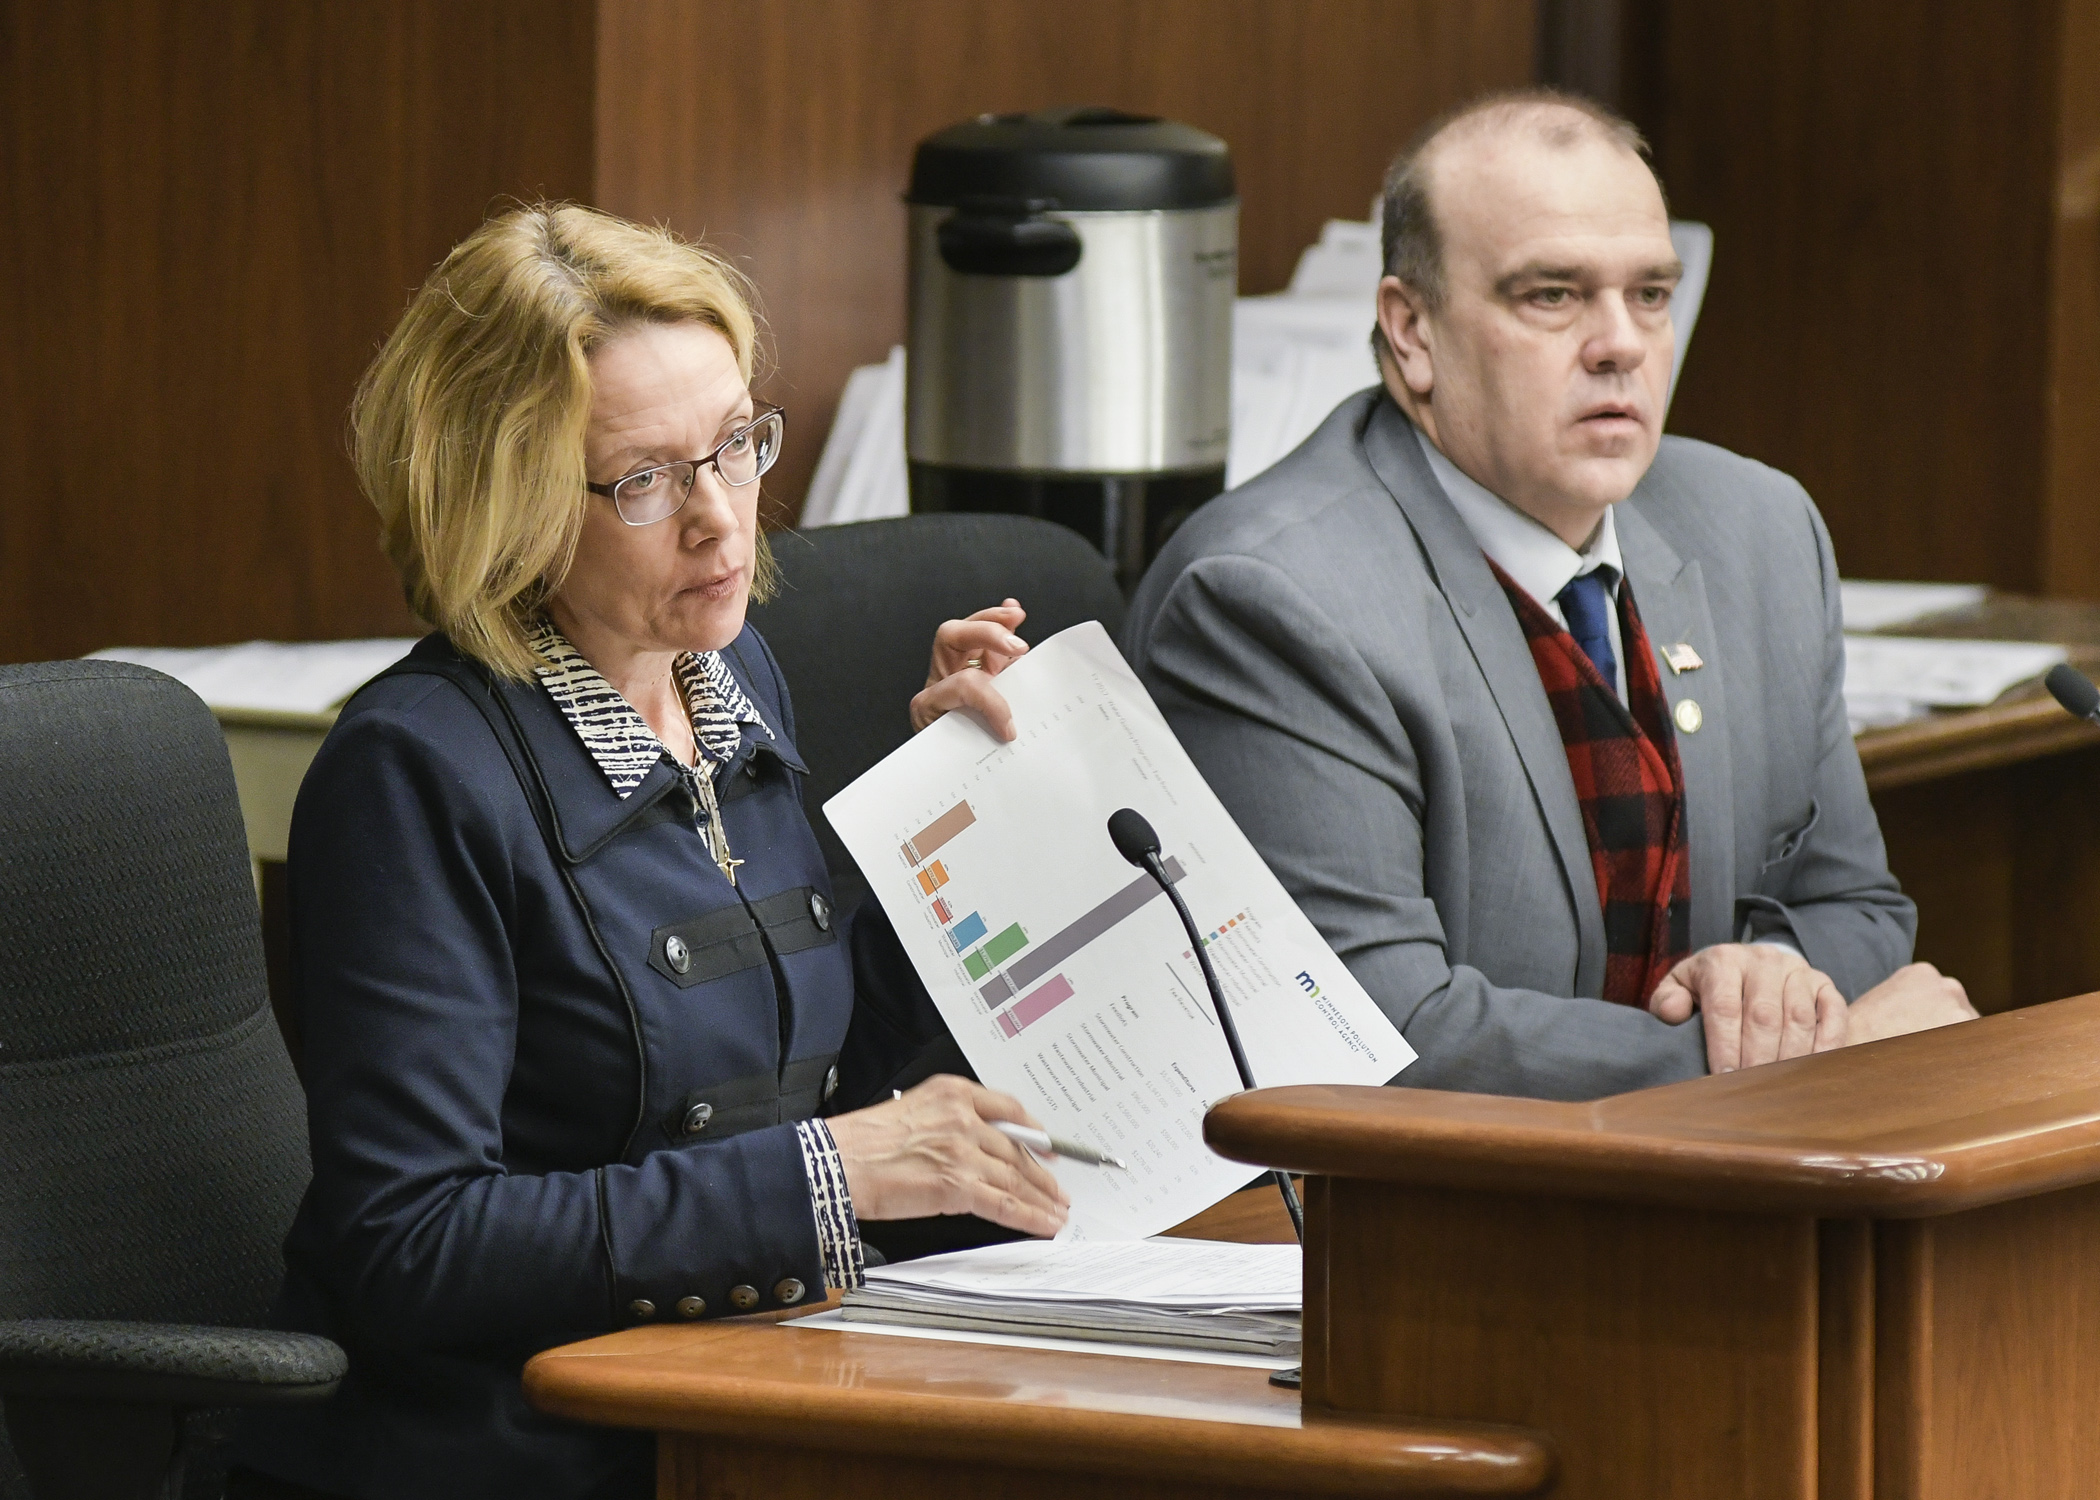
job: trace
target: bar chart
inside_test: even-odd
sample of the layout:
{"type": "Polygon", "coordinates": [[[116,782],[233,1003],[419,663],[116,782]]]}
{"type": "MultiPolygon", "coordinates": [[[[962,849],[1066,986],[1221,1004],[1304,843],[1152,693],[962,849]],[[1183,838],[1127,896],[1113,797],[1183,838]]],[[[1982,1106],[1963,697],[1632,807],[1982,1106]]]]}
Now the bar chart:
{"type": "Polygon", "coordinates": [[[947,945],[973,980],[984,979],[1028,945],[1028,935],[1020,923],[1009,923],[994,934],[985,915],[956,894],[947,860],[932,857],[977,823],[976,811],[966,799],[956,802],[898,846],[932,915],[942,927],[947,945]]]}
{"type": "MultiPolygon", "coordinates": [[[[1051,936],[1023,959],[982,987],[980,993],[987,1004],[996,1007],[1020,994],[1022,990],[1108,933],[1164,893],[1150,875],[1141,875],[1107,899],[1051,936]]],[[[1164,863],[1170,879],[1178,882],[1186,874],[1178,859],[1170,856],[1164,863]]],[[[974,972],[972,978],[984,978],[974,972]]]]}
{"type": "MultiPolygon", "coordinates": [[[[932,858],[979,821],[969,801],[954,803],[898,846],[933,914],[943,929],[947,943],[971,980],[981,982],[980,996],[1000,1033],[1011,1040],[1075,993],[1072,980],[1055,971],[1163,894],[1148,874],[1139,876],[1041,942],[1032,945],[1027,930],[1017,921],[994,932],[980,909],[962,911],[948,863],[956,857],[952,849],[944,860],[932,858]]],[[[1163,864],[1171,880],[1180,881],[1186,873],[1178,858],[1170,857],[1163,864]]]]}

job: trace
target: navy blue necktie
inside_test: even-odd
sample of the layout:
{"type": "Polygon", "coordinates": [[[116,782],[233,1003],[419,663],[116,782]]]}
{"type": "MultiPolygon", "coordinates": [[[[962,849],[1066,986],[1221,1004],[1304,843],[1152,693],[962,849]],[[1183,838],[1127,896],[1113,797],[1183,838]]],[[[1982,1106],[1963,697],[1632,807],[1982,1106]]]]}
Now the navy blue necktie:
{"type": "Polygon", "coordinates": [[[1568,622],[1569,632],[1596,668],[1608,690],[1617,696],[1617,663],[1612,649],[1608,623],[1613,605],[1608,586],[1616,572],[1604,565],[1572,580],[1555,598],[1568,622]]]}

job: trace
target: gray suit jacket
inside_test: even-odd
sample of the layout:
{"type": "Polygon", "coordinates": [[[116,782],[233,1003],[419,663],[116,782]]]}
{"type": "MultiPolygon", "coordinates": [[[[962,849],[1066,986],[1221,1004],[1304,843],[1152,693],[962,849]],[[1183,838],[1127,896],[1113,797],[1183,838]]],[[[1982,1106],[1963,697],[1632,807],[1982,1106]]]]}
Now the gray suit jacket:
{"type": "MultiPolygon", "coordinates": [[[[1401,1084],[1555,1098],[1593,1098],[1697,1075],[1706,1069],[1698,1020],[1677,1027],[1599,998],[1607,954],[1600,901],[1565,752],[1519,622],[1467,528],[1430,471],[1407,418],[1377,389],[1347,399],[1303,446],[1264,475],[1202,508],[1177,534],[1142,582],[1126,631],[1126,651],[1198,766],[1295,898],[1420,1054],[1401,1084]]],[[[1693,948],[1779,932],[1854,998],[1909,959],[1916,913],[1891,876],[1844,713],[1838,577],[1826,529],[1800,485],[1769,468],[1698,442],[1666,437],[1651,471],[1615,514],[1628,577],[1652,644],[1690,643],[1705,665],[1680,675],[1659,667],[1670,703],[1696,699],[1704,727],[1677,735],[1686,789],[1693,948]]]]}

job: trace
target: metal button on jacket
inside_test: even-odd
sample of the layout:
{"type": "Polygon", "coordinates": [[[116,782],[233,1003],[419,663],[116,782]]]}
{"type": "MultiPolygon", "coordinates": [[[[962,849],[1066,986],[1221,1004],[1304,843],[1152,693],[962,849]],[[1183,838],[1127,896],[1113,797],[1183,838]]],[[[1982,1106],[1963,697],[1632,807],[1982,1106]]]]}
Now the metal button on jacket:
{"type": "Polygon", "coordinates": [[[707,1305],[704,1299],[695,1295],[689,1295],[680,1299],[676,1305],[676,1309],[681,1316],[690,1319],[698,1318],[704,1315],[707,1305]]]}
{"type": "Polygon", "coordinates": [[[647,1298],[636,1298],[629,1303],[628,1309],[635,1317],[643,1319],[651,1318],[655,1315],[656,1309],[655,1304],[647,1298]]]}
{"type": "Polygon", "coordinates": [[[828,932],[831,928],[831,906],[821,894],[813,891],[809,899],[811,917],[820,931],[828,932]]]}
{"type": "Polygon", "coordinates": [[[711,1119],[714,1111],[711,1104],[703,1102],[692,1105],[685,1113],[682,1120],[682,1131],[688,1135],[697,1134],[705,1130],[711,1119]]]}
{"type": "Polygon", "coordinates": [[[731,1289],[729,1296],[733,1306],[742,1311],[748,1311],[757,1306],[759,1301],[759,1295],[755,1288],[748,1285],[737,1285],[731,1289]]]}
{"type": "Polygon", "coordinates": [[[822,1102],[828,1103],[835,1093],[838,1085],[838,1067],[834,1065],[828,1069],[824,1082],[822,1092],[822,1102]]]}
{"type": "Polygon", "coordinates": [[[796,1278],[786,1278],[775,1284],[774,1293],[777,1300],[786,1305],[791,1305],[800,1301],[805,1294],[804,1284],[796,1278]]]}
{"type": "Polygon", "coordinates": [[[690,971],[692,963],[691,953],[688,945],[682,938],[673,935],[666,938],[664,944],[664,955],[667,962],[674,971],[682,975],[690,971]]]}

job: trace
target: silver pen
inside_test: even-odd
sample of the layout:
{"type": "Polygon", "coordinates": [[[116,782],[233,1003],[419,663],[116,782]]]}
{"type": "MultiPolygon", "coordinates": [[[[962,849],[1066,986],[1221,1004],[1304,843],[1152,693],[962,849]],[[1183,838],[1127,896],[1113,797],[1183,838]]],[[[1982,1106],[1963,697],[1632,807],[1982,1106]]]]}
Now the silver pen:
{"type": "Polygon", "coordinates": [[[1084,1144],[1052,1136],[1046,1132],[1007,1121],[992,1121],[995,1129],[1038,1155],[1053,1155],[1085,1164],[1113,1167],[1120,1170],[1129,1170],[1121,1160],[1084,1144]]]}

